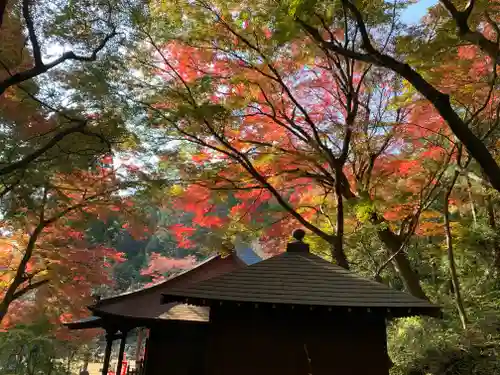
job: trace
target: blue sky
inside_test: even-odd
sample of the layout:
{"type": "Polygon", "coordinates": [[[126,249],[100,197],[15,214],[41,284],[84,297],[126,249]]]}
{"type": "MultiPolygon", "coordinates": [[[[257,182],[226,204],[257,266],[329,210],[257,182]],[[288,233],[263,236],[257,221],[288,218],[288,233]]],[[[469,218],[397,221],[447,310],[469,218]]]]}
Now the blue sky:
{"type": "Polygon", "coordinates": [[[436,4],[439,0],[418,0],[416,3],[410,6],[403,12],[402,17],[402,21],[408,24],[412,24],[416,23],[427,13],[427,9],[432,6],[436,4]]]}

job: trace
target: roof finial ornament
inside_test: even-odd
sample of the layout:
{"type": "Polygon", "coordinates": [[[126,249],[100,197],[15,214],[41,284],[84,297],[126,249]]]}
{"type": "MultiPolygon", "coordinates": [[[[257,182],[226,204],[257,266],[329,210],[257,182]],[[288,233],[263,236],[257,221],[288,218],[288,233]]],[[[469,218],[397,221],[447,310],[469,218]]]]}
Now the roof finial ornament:
{"type": "Polygon", "coordinates": [[[296,239],[298,241],[303,241],[304,238],[306,233],[305,232],[304,230],[299,228],[300,229],[295,229],[292,233],[292,237],[296,239]]]}
{"type": "Polygon", "coordinates": [[[292,232],[292,236],[295,240],[296,241],[289,242],[287,245],[286,251],[288,252],[292,252],[309,253],[309,245],[303,242],[306,232],[302,229],[296,229],[292,232]]]}

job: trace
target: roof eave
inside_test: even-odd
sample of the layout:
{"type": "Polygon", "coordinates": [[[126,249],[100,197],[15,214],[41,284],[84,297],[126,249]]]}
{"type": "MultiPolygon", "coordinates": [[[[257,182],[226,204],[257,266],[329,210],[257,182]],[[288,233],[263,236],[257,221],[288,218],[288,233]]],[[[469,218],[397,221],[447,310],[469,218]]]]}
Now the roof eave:
{"type": "Polygon", "coordinates": [[[165,304],[175,302],[194,305],[211,307],[219,305],[245,306],[279,308],[286,308],[311,309],[309,310],[319,309],[328,311],[361,312],[367,312],[365,313],[375,312],[382,314],[388,318],[400,318],[421,315],[438,318],[442,318],[442,311],[440,307],[429,304],[428,306],[336,306],[332,306],[305,304],[284,303],[262,302],[240,301],[181,296],[170,294],[162,294],[160,303],[165,304]]]}
{"type": "Polygon", "coordinates": [[[103,320],[99,317],[89,317],[91,318],[87,318],[79,320],[63,323],[63,325],[71,330],[89,329],[104,328],[103,320]]]}

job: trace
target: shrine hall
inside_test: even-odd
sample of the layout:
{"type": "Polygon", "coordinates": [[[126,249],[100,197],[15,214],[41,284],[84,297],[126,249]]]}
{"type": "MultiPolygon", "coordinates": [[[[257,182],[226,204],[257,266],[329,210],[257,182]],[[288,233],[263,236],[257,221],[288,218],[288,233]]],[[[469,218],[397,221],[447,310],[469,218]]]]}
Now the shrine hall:
{"type": "MultiPolygon", "coordinates": [[[[142,375],[310,375],[367,375],[388,375],[391,364],[387,351],[386,324],[390,319],[419,315],[439,317],[441,312],[439,307],[401,291],[394,290],[383,284],[359,276],[311,253],[307,244],[303,241],[305,233],[298,229],[294,234],[295,240],[287,245],[286,251],[275,256],[248,264],[234,254],[225,257],[217,256],[194,268],[155,287],[98,302],[90,308],[94,316],[88,320],[70,323],[72,329],[99,327],[106,329],[109,348],[106,352],[103,374],[108,373],[110,342],[114,337],[123,337],[133,327],[148,327],[149,333],[142,375]]],[[[124,356],[122,346],[119,355],[124,356]]]]}

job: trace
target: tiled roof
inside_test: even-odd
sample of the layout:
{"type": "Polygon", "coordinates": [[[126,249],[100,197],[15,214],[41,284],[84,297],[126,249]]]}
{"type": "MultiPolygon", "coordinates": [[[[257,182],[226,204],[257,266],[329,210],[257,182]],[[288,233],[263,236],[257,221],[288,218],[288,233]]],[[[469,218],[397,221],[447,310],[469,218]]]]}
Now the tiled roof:
{"type": "MultiPolygon", "coordinates": [[[[177,303],[171,303],[163,306],[163,313],[154,318],[160,320],[175,320],[180,321],[203,322],[208,322],[210,309],[209,307],[199,306],[195,306],[177,303]]],[[[96,328],[105,328],[108,322],[106,318],[95,316],[91,316],[86,318],[65,323],[63,325],[72,330],[96,328]]],[[[142,322],[150,317],[143,318],[137,318],[142,322]]]]}
{"type": "MultiPolygon", "coordinates": [[[[246,266],[246,262],[233,252],[224,258],[220,255],[212,256],[190,269],[180,273],[156,285],[101,300],[94,305],[89,307],[94,316],[65,324],[71,329],[79,329],[103,327],[111,321],[118,319],[126,319],[129,324],[142,324],[147,321],[158,320],[176,320],[200,322],[207,322],[209,318],[209,307],[188,305],[176,302],[166,305],[160,304],[161,296],[171,288],[187,286],[246,266]]],[[[245,253],[250,256],[249,251],[245,253]]]]}
{"type": "MultiPolygon", "coordinates": [[[[143,289],[133,292],[101,300],[95,305],[90,307],[91,311],[98,316],[111,315],[117,317],[147,319],[145,318],[155,319],[160,318],[161,315],[167,312],[166,306],[160,304],[162,293],[166,292],[173,287],[183,287],[247,266],[235,254],[231,254],[225,257],[215,256],[210,258],[191,269],[152,287],[143,289]]],[[[180,317],[179,312],[175,316],[180,317]]]]}
{"type": "Polygon", "coordinates": [[[401,291],[394,290],[382,284],[366,279],[333,264],[315,255],[307,253],[285,253],[281,254],[250,266],[184,287],[175,287],[164,293],[163,302],[166,303],[174,301],[191,303],[199,305],[210,305],[215,301],[230,301],[246,303],[281,304],[334,307],[398,309],[397,316],[413,315],[417,313],[432,315],[439,315],[439,308],[424,300],[419,299],[401,291]]]}

